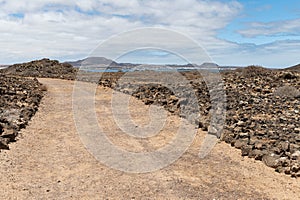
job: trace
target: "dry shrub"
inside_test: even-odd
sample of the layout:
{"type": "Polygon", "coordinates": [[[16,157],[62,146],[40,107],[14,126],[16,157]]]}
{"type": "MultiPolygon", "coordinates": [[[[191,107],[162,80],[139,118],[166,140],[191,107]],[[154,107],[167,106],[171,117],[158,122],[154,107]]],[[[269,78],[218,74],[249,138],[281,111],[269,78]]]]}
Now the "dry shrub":
{"type": "Polygon", "coordinates": [[[272,70],[264,68],[260,66],[256,66],[252,65],[247,67],[246,67],[239,70],[240,72],[241,70],[242,75],[245,77],[250,77],[263,76],[270,75],[272,72],[272,70]]]}
{"type": "Polygon", "coordinates": [[[292,86],[284,86],[279,88],[274,92],[275,97],[276,96],[282,97],[286,97],[293,98],[300,97],[300,91],[296,88],[292,86]]]}

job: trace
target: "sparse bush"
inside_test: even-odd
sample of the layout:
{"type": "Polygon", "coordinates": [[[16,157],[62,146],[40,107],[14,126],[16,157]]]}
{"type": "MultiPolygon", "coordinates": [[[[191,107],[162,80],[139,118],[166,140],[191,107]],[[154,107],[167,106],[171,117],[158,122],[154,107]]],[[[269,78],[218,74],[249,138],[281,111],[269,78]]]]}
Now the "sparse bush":
{"type": "Polygon", "coordinates": [[[276,96],[282,97],[286,97],[293,98],[300,97],[300,91],[296,88],[292,86],[284,86],[279,88],[274,92],[275,97],[276,96]]]}
{"type": "Polygon", "coordinates": [[[248,77],[263,76],[269,75],[271,72],[271,70],[264,68],[260,66],[250,65],[252,66],[249,66],[245,68],[241,69],[242,74],[244,77],[248,77]]]}

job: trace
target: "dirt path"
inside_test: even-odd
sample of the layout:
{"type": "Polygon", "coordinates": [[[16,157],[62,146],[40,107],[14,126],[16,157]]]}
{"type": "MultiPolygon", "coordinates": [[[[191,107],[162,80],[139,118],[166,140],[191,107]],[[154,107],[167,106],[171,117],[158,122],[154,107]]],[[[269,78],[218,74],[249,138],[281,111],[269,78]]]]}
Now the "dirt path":
{"type": "MultiPolygon", "coordinates": [[[[240,151],[232,148],[228,144],[218,143],[208,157],[202,160],[198,158],[199,145],[205,133],[199,131],[194,142],[186,153],[181,158],[171,165],[161,170],[149,173],[139,174],[126,173],[112,169],[98,162],[85,148],[77,134],[73,118],[72,107],[72,101],[73,82],[64,80],[40,79],[40,81],[48,87],[48,93],[43,99],[39,110],[26,129],[22,131],[18,141],[12,144],[10,151],[1,151],[0,156],[0,199],[300,199],[300,180],[293,179],[287,176],[275,173],[272,169],[265,166],[261,163],[240,156],[240,151]]],[[[111,131],[109,136],[113,142],[122,147],[139,151],[145,147],[141,142],[125,136],[117,137],[120,131],[113,121],[110,110],[111,89],[99,88],[100,95],[96,98],[97,111],[105,114],[101,121],[107,131],[111,131]]],[[[169,127],[164,132],[165,137],[158,137],[152,141],[154,147],[163,145],[164,140],[168,139],[168,135],[172,135],[175,124],[180,120],[176,117],[168,116],[169,127]]],[[[147,112],[149,107],[135,101],[135,111],[132,115],[143,122],[137,114],[147,112]]]]}

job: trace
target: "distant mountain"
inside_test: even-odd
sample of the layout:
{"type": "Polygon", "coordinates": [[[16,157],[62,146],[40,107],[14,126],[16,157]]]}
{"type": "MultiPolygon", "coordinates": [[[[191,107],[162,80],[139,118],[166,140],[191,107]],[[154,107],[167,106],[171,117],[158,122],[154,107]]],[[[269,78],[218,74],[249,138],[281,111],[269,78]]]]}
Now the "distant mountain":
{"type": "Polygon", "coordinates": [[[297,65],[286,68],[284,69],[286,70],[299,71],[300,71],[300,64],[297,64],[297,65]]]}
{"type": "Polygon", "coordinates": [[[202,67],[207,68],[205,67],[212,68],[218,68],[221,66],[217,65],[219,64],[206,62],[200,65],[200,67],[202,67]]]}
{"type": "Polygon", "coordinates": [[[111,60],[104,57],[89,57],[84,59],[76,61],[69,61],[65,63],[68,63],[75,67],[88,66],[96,66],[101,67],[114,66],[119,64],[111,60]]]}

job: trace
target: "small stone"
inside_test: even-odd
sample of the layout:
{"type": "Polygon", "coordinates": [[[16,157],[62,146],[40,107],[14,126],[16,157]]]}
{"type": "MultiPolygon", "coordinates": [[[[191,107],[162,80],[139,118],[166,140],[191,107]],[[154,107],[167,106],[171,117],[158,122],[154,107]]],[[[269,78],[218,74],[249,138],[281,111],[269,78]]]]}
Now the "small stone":
{"type": "Polygon", "coordinates": [[[209,126],[208,129],[208,133],[213,135],[217,135],[218,133],[217,129],[215,127],[211,126],[209,126]]]}
{"type": "Polygon", "coordinates": [[[279,147],[275,146],[274,148],[273,146],[273,150],[272,148],[273,152],[274,152],[278,154],[282,153],[281,152],[281,149],[279,147]]]}
{"type": "Polygon", "coordinates": [[[292,172],[291,174],[291,177],[297,178],[300,177],[300,171],[296,172],[292,172]]]}
{"type": "Polygon", "coordinates": [[[0,149],[9,150],[9,148],[8,144],[10,139],[8,138],[4,138],[0,137],[0,149]]]}
{"type": "Polygon", "coordinates": [[[300,169],[300,167],[298,163],[294,163],[291,167],[291,172],[298,172],[300,169]]]}
{"type": "Polygon", "coordinates": [[[261,141],[257,141],[256,143],[255,141],[254,147],[257,149],[261,150],[263,147],[263,143],[261,141]]]}
{"type": "Polygon", "coordinates": [[[246,146],[248,142],[249,141],[243,140],[237,140],[234,144],[235,148],[240,149],[244,146],[246,146]]]}
{"type": "Polygon", "coordinates": [[[252,146],[248,145],[244,146],[243,145],[241,149],[242,151],[242,156],[248,156],[252,150],[252,146]]]}
{"type": "Polygon", "coordinates": [[[241,132],[239,135],[240,138],[248,138],[249,137],[249,133],[245,132],[241,132]]]}
{"type": "Polygon", "coordinates": [[[285,170],[286,169],[281,166],[277,166],[279,167],[276,167],[275,171],[279,173],[283,173],[285,170]]]}
{"type": "Polygon", "coordinates": [[[240,127],[235,127],[233,131],[236,133],[241,132],[242,128],[240,127]]]}
{"type": "Polygon", "coordinates": [[[289,151],[290,147],[290,145],[288,141],[284,142],[280,142],[279,145],[283,151],[289,151]]]}
{"type": "Polygon", "coordinates": [[[284,171],[284,173],[288,175],[292,173],[291,172],[290,167],[286,167],[284,171]]]}
{"type": "Polygon", "coordinates": [[[300,151],[298,151],[294,152],[291,156],[291,159],[294,160],[299,160],[300,158],[300,151]]]}
{"type": "Polygon", "coordinates": [[[261,150],[255,149],[253,150],[252,150],[248,156],[251,158],[255,158],[255,160],[262,160],[262,157],[268,153],[264,150],[261,150]]]}
{"type": "Polygon", "coordinates": [[[273,154],[269,155],[264,155],[262,158],[263,163],[270,167],[274,168],[278,167],[279,162],[278,158],[279,160],[279,156],[277,156],[273,154]]]}
{"type": "Polygon", "coordinates": [[[253,145],[258,141],[257,138],[255,138],[251,137],[249,141],[249,144],[252,145],[253,145]]]}
{"type": "Polygon", "coordinates": [[[264,131],[257,131],[255,134],[259,136],[263,136],[266,135],[266,132],[264,131]]]}
{"type": "Polygon", "coordinates": [[[238,121],[237,124],[239,126],[241,126],[245,123],[242,121],[238,121]]]}
{"type": "Polygon", "coordinates": [[[293,153],[299,150],[300,149],[300,145],[298,144],[290,144],[290,152],[293,153]]]}

